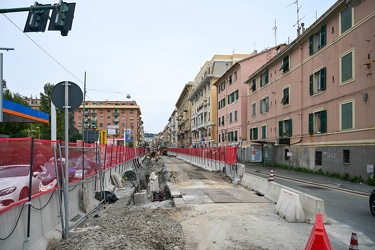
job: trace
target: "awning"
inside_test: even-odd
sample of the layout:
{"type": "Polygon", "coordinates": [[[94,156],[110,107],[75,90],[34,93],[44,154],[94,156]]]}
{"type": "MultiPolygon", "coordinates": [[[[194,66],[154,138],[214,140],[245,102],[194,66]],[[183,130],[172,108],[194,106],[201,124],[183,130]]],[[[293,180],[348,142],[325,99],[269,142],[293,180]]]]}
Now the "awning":
{"type": "Polygon", "coordinates": [[[44,123],[48,124],[49,122],[49,115],[45,113],[17,103],[12,102],[8,100],[3,100],[3,122],[10,123],[44,123]]]}

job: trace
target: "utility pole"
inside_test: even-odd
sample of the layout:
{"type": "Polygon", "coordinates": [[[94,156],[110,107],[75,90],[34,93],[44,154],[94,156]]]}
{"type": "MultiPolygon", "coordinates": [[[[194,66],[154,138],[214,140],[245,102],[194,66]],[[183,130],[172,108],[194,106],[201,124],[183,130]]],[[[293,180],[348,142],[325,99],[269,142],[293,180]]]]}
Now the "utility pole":
{"type": "Polygon", "coordinates": [[[273,28],[275,37],[275,47],[277,44],[277,32],[276,19],[275,20],[275,24],[273,28]]]}

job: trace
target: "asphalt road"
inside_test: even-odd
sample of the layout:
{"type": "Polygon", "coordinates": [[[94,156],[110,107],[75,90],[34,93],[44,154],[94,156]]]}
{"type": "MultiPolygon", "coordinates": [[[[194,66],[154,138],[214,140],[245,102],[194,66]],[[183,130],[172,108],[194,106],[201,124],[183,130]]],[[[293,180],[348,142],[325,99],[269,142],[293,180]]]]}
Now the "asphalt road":
{"type": "MultiPolygon", "coordinates": [[[[332,221],[332,223],[340,224],[358,234],[359,248],[364,247],[375,249],[375,218],[371,213],[369,207],[369,192],[375,188],[367,185],[347,182],[339,179],[322,176],[314,176],[310,174],[303,173],[289,172],[285,170],[273,168],[274,178],[277,183],[314,196],[323,199],[325,203],[326,214],[332,221]]],[[[247,172],[264,178],[268,178],[267,174],[271,168],[260,166],[247,166],[247,172]]],[[[348,242],[350,242],[350,236],[348,236],[348,242]]],[[[338,246],[333,249],[339,249],[338,246]]],[[[331,243],[333,246],[336,242],[331,243]]]]}

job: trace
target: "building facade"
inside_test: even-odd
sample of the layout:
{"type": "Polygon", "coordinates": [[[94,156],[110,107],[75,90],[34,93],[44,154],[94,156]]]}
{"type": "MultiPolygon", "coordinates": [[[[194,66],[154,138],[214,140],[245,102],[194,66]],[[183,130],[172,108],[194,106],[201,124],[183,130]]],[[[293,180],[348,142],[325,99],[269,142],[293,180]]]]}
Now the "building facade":
{"type": "Polygon", "coordinates": [[[375,1],[366,1],[354,8],[346,7],[346,0],[339,0],[334,5],[306,30],[301,29],[301,34],[284,50],[250,76],[246,83],[248,87],[248,140],[252,143],[261,143],[265,145],[263,157],[272,157],[268,152],[268,146],[275,147],[274,160],[278,163],[284,163],[311,169],[338,173],[343,175],[369,177],[366,166],[375,164],[375,118],[372,114],[375,106],[375,85],[374,81],[375,45],[374,29],[375,23],[375,1]]]}
{"type": "Polygon", "coordinates": [[[74,111],[74,116],[75,126],[79,131],[86,130],[105,130],[107,133],[107,140],[110,144],[112,140],[120,140],[126,138],[137,146],[141,146],[141,138],[143,134],[143,122],[141,118],[141,110],[135,101],[110,101],[85,101],[79,108],[74,111]]]}
{"type": "Polygon", "coordinates": [[[177,133],[177,146],[180,147],[189,147],[192,145],[191,126],[190,120],[191,118],[191,104],[189,100],[190,95],[192,90],[193,82],[188,82],[184,87],[176,103],[176,107],[177,133]]]}
{"type": "Polygon", "coordinates": [[[279,52],[287,46],[283,44],[273,48],[264,50],[260,54],[255,51],[248,57],[237,62],[224,73],[222,77],[217,80],[214,84],[217,91],[217,132],[218,146],[226,146],[230,145],[243,146],[247,146],[247,87],[244,83],[252,73],[254,73],[257,69],[275,56],[279,52]]]}
{"type": "Polygon", "coordinates": [[[191,118],[192,146],[195,147],[212,147],[217,146],[218,141],[217,140],[217,93],[216,88],[214,85],[217,80],[236,62],[250,56],[250,54],[234,54],[232,55],[214,55],[211,60],[206,62],[196,76],[193,83],[192,92],[189,99],[192,105],[191,118]]]}

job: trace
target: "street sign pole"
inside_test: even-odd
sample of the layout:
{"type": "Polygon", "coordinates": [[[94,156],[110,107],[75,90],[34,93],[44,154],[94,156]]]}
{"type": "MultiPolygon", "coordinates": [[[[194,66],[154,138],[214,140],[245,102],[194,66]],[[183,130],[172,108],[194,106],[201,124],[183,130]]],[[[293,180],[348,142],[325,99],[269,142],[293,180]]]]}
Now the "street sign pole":
{"type": "Polygon", "coordinates": [[[65,81],[65,134],[65,173],[64,194],[65,216],[65,226],[64,230],[65,230],[64,234],[66,238],[68,238],[69,232],[69,199],[68,201],[69,187],[68,185],[69,181],[69,172],[68,170],[69,156],[69,107],[70,109],[69,102],[69,89],[70,83],[67,81],[65,81]]]}

